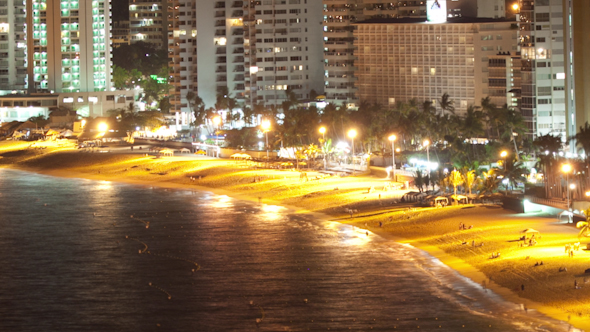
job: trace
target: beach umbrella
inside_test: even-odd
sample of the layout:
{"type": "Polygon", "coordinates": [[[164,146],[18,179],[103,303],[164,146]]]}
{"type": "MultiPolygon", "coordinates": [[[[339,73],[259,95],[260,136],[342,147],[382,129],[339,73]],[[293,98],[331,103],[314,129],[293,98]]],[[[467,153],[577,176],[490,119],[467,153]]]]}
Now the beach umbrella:
{"type": "Polygon", "coordinates": [[[540,232],[536,230],[531,228],[528,228],[520,232],[523,233],[528,234],[532,234],[534,233],[539,234],[540,232]]]}

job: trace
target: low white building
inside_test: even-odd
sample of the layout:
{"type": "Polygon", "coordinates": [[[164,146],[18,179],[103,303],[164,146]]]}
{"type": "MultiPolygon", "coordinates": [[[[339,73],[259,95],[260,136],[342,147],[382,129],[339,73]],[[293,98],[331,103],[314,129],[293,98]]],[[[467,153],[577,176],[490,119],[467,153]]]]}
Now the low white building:
{"type": "Polygon", "coordinates": [[[108,116],[108,110],[128,107],[129,103],[133,103],[137,98],[138,90],[131,90],[127,91],[117,91],[83,92],[54,94],[8,95],[0,96],[0,123],[16,121],[25,121],[30,118],[41,115],[47,117],[52,110],[60,108],[65,108],[77,111],[78,115],[82,117],[97,117],[108,116]]]}

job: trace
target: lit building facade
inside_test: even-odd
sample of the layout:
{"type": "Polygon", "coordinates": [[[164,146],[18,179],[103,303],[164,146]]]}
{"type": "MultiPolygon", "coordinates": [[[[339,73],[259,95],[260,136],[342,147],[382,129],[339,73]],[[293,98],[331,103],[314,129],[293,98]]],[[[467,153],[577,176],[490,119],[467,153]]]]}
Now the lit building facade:
{"type": "Polygon", "coordinates": [[[130,43],[134,43],[140,41],[146,42],[154,45],[154,47],[167,49],[168,43],[168,12],[168,5],[167,1],[157,0],[152,1],[138,0],[129,0],[129,39],[130,43]]]}
{"type": "Polygon", "coordinates": [[[569,59],[568,52],[565,47],[564,14],[564,4],[570,0],[520,0],[519,33],[519,39],[522,65],[521,72],[522,78],[521,83],[522,87],[521,110],[526,119],[531,119],[527,124],[534,137],[549,134],[560,137],[564,143],[569,136],[573,135],[575,130],[575,106],[573,102],[573,89],[567,89],[565,84],[573,84],[573,71],[566,70],[569,59]],[[572,120],[568,126],[568,119],[572,120]]]}
{"type": "Polygon", "coordinates": [[[488,60],[499,52],[514,53],[517,49],[517,31],[514,22],[501,20],[456,18],[444,23],[436,24],[414,19],[382,20],[376,19],[357,23],[355,46],[357,53],[356,72],[359,100],[389,106],[415,99],[419,102],[430,101],[438,107],[441,96],[446,93],[454,100],[457,114],[463,114],[469,105],[480,105],[481,99],[490,95],[488,60]]]}
{"type": "Polygon", "coordinates": [[[26,8],[27,18],[27,51],[28,91],[35,91],[75,92],[106,91],[111,89],[110,0],[102,0],[83,1],[75,0],[31,0],[32,8],[26,8]]]}
{"type": "Polygon", "coordinates": [[[496,55],[488,57],[488,94],[491,103],[499,107],[506,105],[509,108],[520,109],[521,71],[521,65],[520,56],[507,52],[501,52],[496,55]]]}
{"type": "Polygon", "coordinates": [[[445,21],[449,18],[472,17],[485,17],[496,18],[505,16],[504,0],[440,0],[436,2],[432,0],[409,0],[392,2],[387,0],[323,0],[324,9],[324,63],[325,85],[324,89],[327,102],[344,105],[354,109],[358,104],[355,70],[354,37],[355,23],[366,20],[380,18],[428,18],[428,12],[432,13],[428,19],[439,23],[445,21]]]}
{"type": "Polygon", "coordinates": [[[174,89],[171,103],[174,110],[179,113],[180,124],[188,123],[188,113],[192,111],[186,97],[187,93],[192,92],[200,96],[208,107],[213,107],[218,93],[226,87],[230,96],[247,105],[261,104],[270,105],[280,105],[286,98],[286,88],[291,89],[298,98],[308,98],[311,90],[321,93],[323,89],[322,38],[321,32],[322,10],[322,1],[306,0],[275,0],[253,1],[223,0],[173,0],[169,9],[169,48],[172,83],[174,89]]]}
{"type": "Polygon", "coordinates": [[[382,0],[323,0],[323,9],[324,13],[323,22],[324,68],[324,93],[328,102],[354,108],[358,106],[356,79],[354,75],[355,69],[355,59],[354,38],[355,22],[373,18],[422,17],[426,17],[426,1],[403,1],[393,2],[382,0]]]}
{"type": "MultiPolygon", "coordinates": [[[[47,112],[49,106],[43,96],[52,95],[64,96],[71,94],[66,100],[76,100],[71,105],[82,114],[92,116],[101,115],[106,112],[101,103],[100,93],[112,91],[111,76],[111,42],[110,37],[111,13],[109,0],[91,0],[87,1],[71,0],[29,0],[25,1],[5,0],[0,7],[0,69],[0,94],[7,95],[3,100],[0,109],[3,118],[21,118],[28,115],[33,117],[36,109],[44,108],[47,112]],[[10,97],[16,100],[9,103],[10,97]]],[[[134,95],[133,91],[126,94],[134,95]]],[[[36,115],[46,115],[42,112],[36,115]]]]}
{"type": "Polygon", "coordinates": [[[114,49],[120,46],[125,45],[130,45],[130,35],[129,20],[121,20],[119,21],[113,21],[113,26],[111,38],[112,48],[114,49]]]}
{"type": "Polygon", "coordinates": [[[23,0],[5,0],[5,6],[0,6],[0,91],[10,92],[11,91],[25,91],[28,87],[27,74],[26,19],[26,8],[23,0]]]}

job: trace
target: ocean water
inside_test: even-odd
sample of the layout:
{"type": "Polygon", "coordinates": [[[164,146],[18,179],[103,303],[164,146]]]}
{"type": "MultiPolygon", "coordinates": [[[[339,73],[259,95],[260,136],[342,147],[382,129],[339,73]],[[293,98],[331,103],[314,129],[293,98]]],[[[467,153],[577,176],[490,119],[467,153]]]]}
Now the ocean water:
{"type": "Polygon", "coordinates": [[[304,214],[295,214],[283,207],[246,202],[205,192],[130,185],[104,181],[60,178],[0,168],[0,331],[378,331],[571,331],[570,326],[503,300],[478,284],[460,276],[434,258],[412,247],[385,240],[371,233],[304,214]]]}

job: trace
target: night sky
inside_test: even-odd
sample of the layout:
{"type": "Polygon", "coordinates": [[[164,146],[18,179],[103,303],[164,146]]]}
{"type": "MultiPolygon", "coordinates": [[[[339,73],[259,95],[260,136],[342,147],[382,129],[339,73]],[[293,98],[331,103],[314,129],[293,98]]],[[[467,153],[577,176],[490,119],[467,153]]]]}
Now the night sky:
{"type": "Polygon", "coordinates": [[[121,20],[128,19],[129,15],[128,8],[129,0],[112,0],[112,8],[113,20],[121,20]]]}

